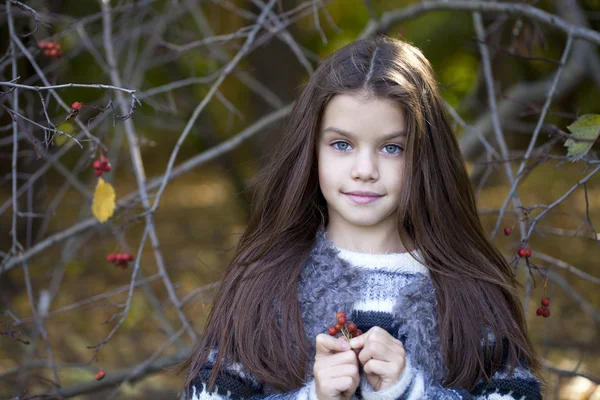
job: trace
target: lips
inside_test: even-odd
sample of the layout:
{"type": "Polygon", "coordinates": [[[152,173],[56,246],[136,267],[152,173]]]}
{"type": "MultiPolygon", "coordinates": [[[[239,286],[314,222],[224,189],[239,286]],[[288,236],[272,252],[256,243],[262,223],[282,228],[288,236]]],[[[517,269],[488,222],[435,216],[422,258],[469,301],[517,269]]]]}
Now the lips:
{"type": "Polygon", "coordinates": [[[381,197],[383,196],[379,194],[374,192],[366,191],[354,191],[345,193],[346,194],[354,196],[367,197],[381,197]]]}
{"type": "Polygon", "coordinates": [[[384,196],[378,194],[374,192],[360,191],[355,191],[351,192],[345,193],[346,196],[356,204],[367,204],[375,201],[384,196]]]}

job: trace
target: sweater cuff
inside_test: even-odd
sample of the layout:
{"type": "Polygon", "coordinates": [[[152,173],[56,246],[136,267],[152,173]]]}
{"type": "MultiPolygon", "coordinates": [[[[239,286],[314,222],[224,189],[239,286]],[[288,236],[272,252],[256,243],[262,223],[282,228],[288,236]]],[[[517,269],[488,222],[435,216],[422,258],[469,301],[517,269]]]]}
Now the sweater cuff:
{"type": "Polygon", "coordinates": [[[397,383],[381,391],[375,391],[369,383],[368,383],[364,374],[361,377],[360,387],[363,399],[368,400],[397,400],[406,392],[412,380],[414,373],[414,371],[408,358],[405,358],[405,366],[397,383]]]}
{"type": "Polygon", "coordinates": [[[316,386],[315,381],[316,380],[312,379],[300,390],[300,392],[298,396],[298,400],[318,400],[316,392],[316,386]]]}

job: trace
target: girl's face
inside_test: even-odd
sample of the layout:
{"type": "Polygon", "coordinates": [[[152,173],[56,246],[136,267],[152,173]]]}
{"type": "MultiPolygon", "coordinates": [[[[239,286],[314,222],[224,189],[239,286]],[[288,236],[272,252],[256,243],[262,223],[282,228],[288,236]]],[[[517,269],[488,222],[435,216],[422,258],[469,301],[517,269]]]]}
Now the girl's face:
{"type": "Polygon", "coordinates": [[[336,229],[369,228],[382,228],[387,231],[397,230],[396,212],[402,188],[402,171],[404,163],[404,155],[406,124],[402,107],[394,100],[373,98],[368,100],[347,94],[338,94],[330,100],[324,111],[317,144],[319,184],[328,206],[329,225],[335,225],[336,229]],[[351,192],[368,192],[352,195],[351,192]]]}

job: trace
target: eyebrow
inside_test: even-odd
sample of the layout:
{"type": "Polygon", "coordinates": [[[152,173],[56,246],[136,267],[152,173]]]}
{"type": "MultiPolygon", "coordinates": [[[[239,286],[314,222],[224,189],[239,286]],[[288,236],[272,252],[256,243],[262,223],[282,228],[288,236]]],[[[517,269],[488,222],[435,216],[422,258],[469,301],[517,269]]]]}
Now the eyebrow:
{"type": "MultiPolygon", "coordinates": [[[[346,137],[351,138],[355,136],[355,135],[347,131],[331,126],[326,128],[322,131],[323,133],[330,132],[334,132],[346,137]]],[[[382,141],[383,140],[390,140],[395,138],[402,137],[406,136],[406,132],[402,131],[397,131],[381,136],[382,141]]]]}

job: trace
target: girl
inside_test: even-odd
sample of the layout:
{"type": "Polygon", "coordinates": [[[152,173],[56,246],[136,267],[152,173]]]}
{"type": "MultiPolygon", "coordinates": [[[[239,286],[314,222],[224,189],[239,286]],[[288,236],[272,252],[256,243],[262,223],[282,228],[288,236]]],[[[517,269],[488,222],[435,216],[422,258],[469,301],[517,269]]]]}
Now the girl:
{"type": "Polygon", "coordinates": [[[528,337],[522,308],[515,291],[516,280],[501,253],[487,240],[479,220],[473,190],[455,138],[449,124],[430,64],[419,50],[405,42],[382,36],[355,42],[333,53],[313,74],[296,104],[270,163],[260,176],[251,218],[217,292],[203,338],[181,370],[187,369],[186,396],[191,399],[227,398],[378,399],[541,399],[540,383],[534,376],[540,366],[528,337]],[[365,333],[350,341],[326,335],[340,310],[365,333]]]}

